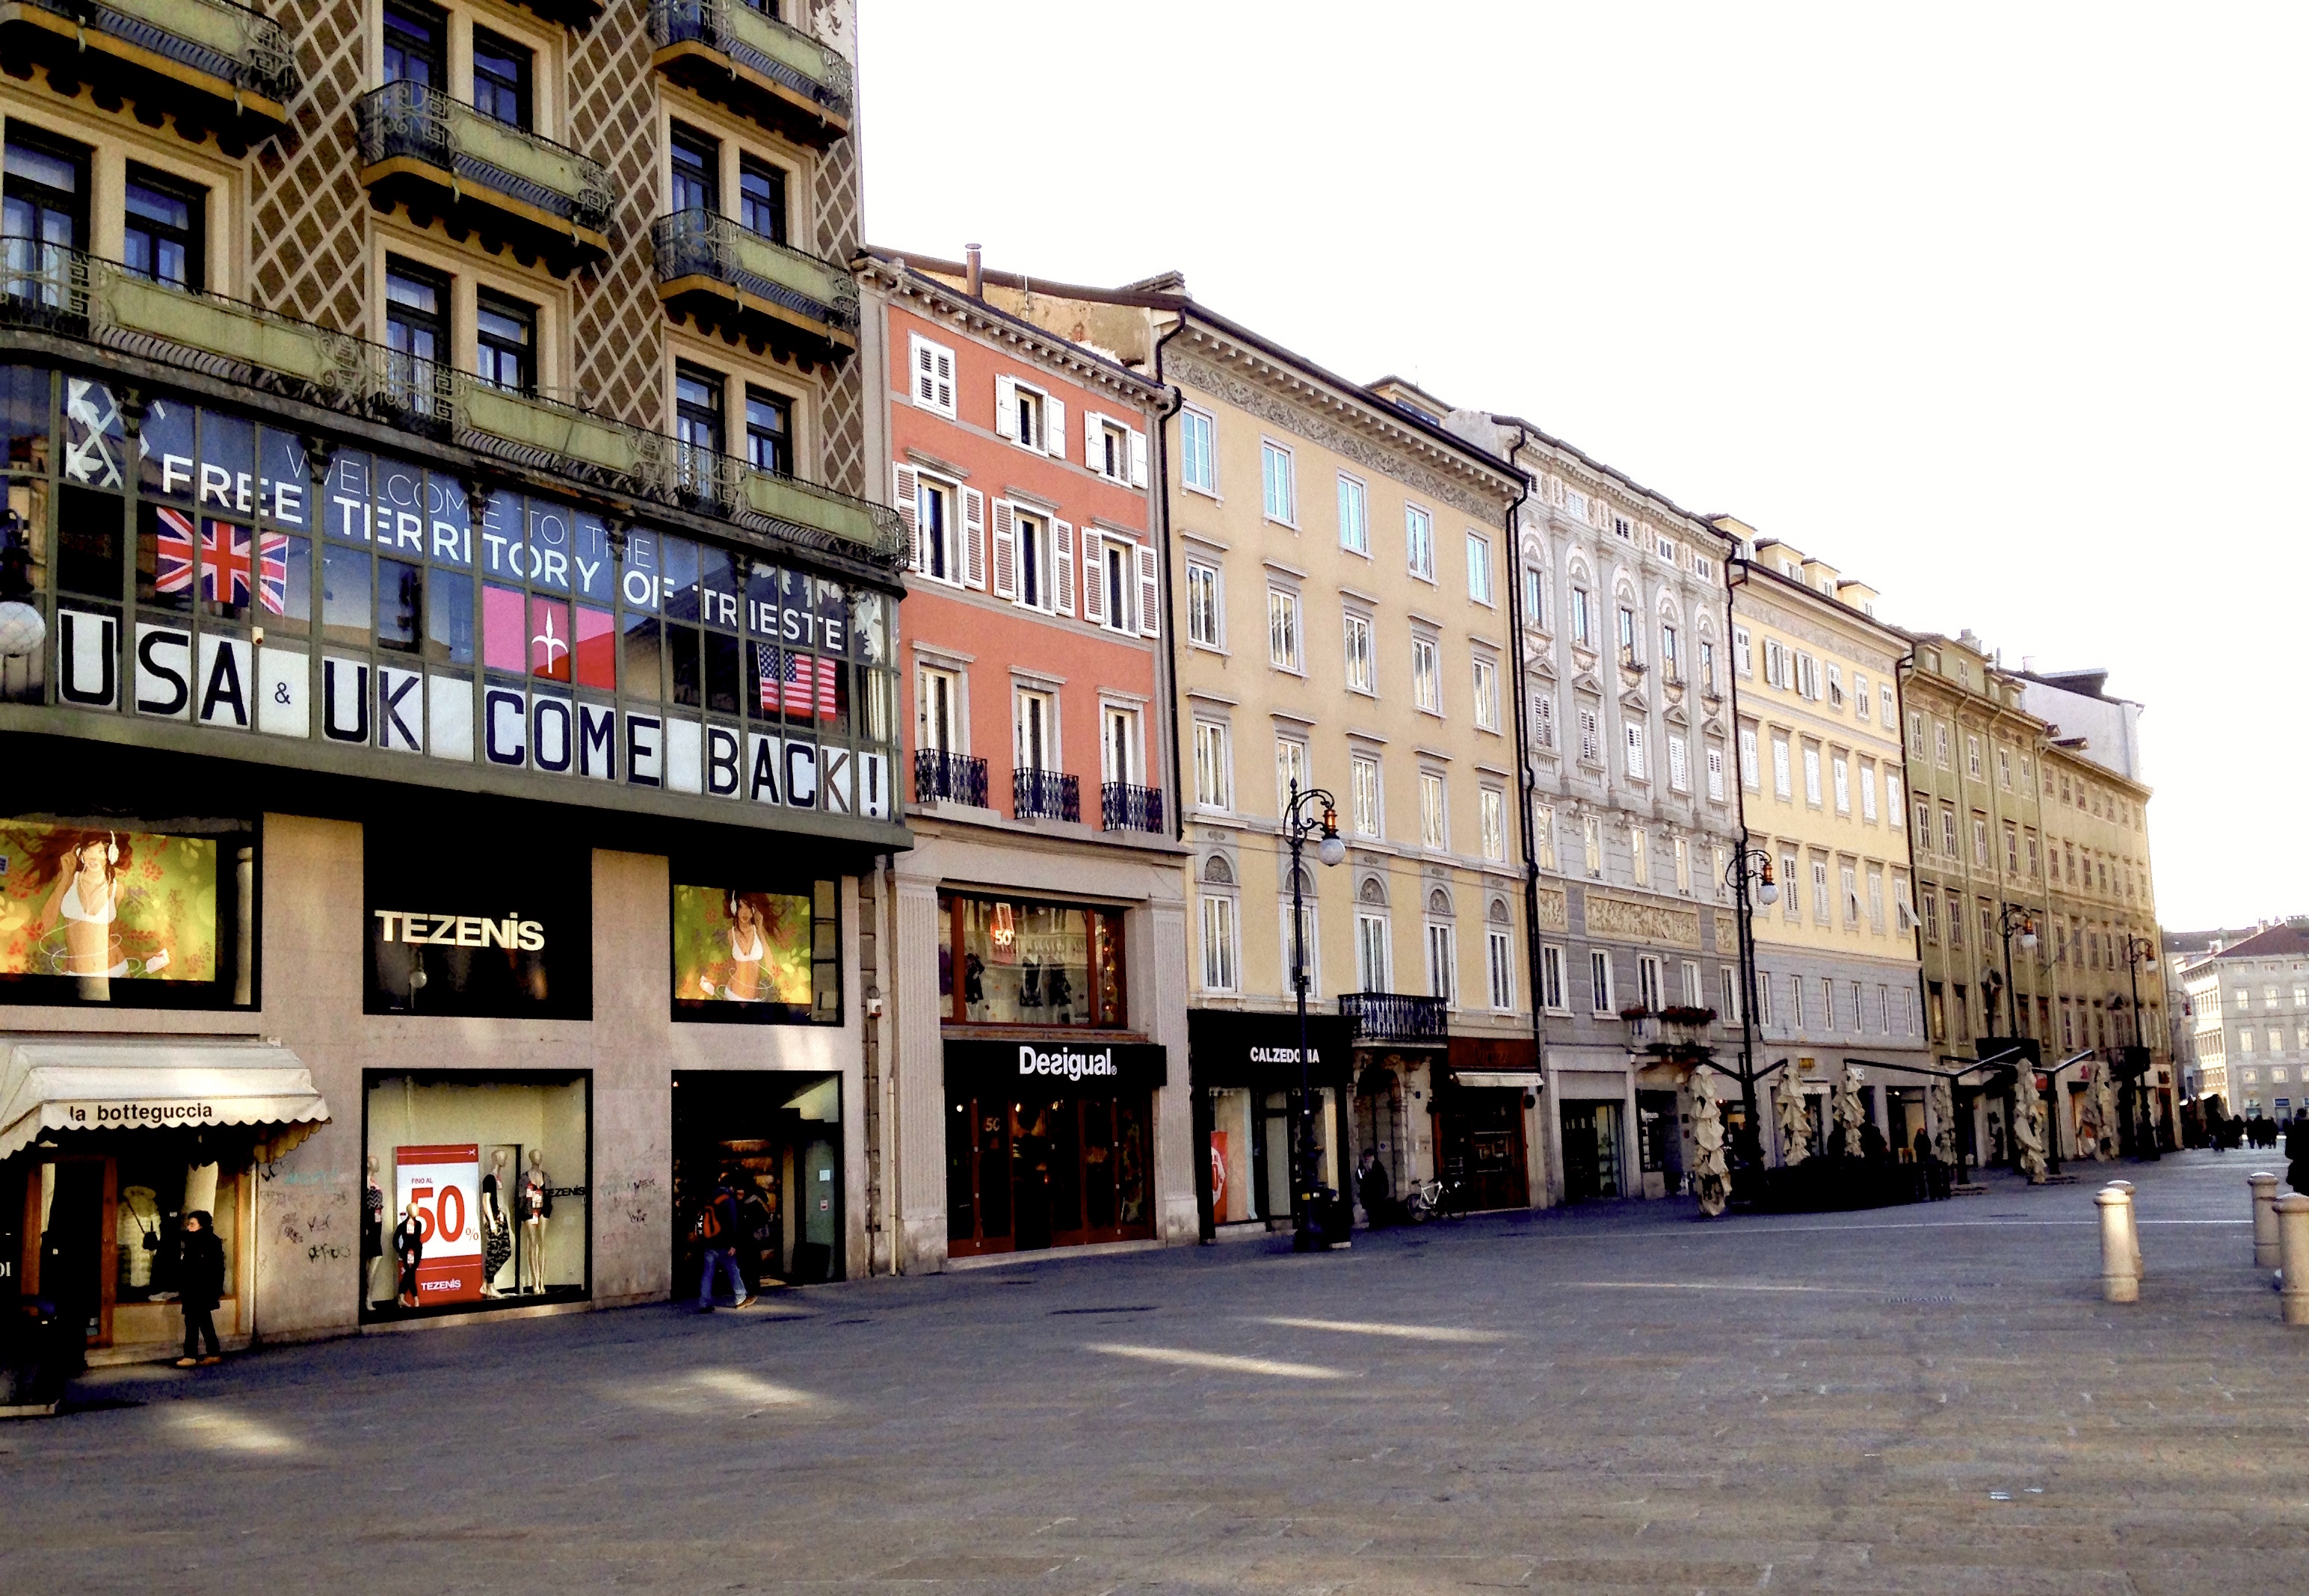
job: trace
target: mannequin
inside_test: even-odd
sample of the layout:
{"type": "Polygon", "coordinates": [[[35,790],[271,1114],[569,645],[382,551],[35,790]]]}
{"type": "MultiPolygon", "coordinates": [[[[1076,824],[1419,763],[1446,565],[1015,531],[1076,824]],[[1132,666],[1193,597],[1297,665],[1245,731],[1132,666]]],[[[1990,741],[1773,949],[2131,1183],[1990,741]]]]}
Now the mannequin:
{"type": "Polygon", "coordinates": [[[425,1222],[417,1202],[412,1200],[405,1207],[394,1231],[395,1257],[398,1267],[397,1298],[402,1306],[413,1309],[419,1305],[418,1275],[421,1256],[425,1222]]]}
{"type": "Polygon", "coordinates": [[[531,1149],[528,1165],[521,1178],[518,1210],[527,1233],[524,1238],[524,1280],[519,1288],[541,1294],[544,1290],[542,1256],[551,1207],[549,1179],[542,1164],[541,1149],[531,1149]]]}
{"type": "Polygon", "coordinates": [[[480,1193],[480,1215],[481,1223],[484,1259],[482,1294],[489,1297],[501,1297],[495,1281],[514,1251],[511,1222],[501,1201],[510,1184],[507,1149],[499,1147],[493,1153],[490,1171],[482,1177],[480,1193]]]}
{"type": "Polygon", "coordinates": [[[378,1267],[385,1255],[383,1219],[386,1201],[378,1176],[379,1160],[374,1153],[366,1159],[366,1176],[361,1215],[360,1250],[365,1305],[381,1305],[385,1299],[378,1276],[378,1267]]]}

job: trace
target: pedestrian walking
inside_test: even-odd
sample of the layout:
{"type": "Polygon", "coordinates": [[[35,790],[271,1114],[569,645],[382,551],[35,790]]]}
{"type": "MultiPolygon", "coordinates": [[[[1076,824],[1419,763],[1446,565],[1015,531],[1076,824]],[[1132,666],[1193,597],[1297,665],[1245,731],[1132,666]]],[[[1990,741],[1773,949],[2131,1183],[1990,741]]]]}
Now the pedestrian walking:
{"type": "Polygon", "coordinates": [[[1397,1218],[1389,1172],[1373,1149],[1366,1148],[1362,1154],[1358,1176],[1358,1193],[1371,1227],[1377,1228],[1394,1223],[1397,1218]]]}
{"type": "Polygon", "coordinates": [[[192,1210],[184,1215],[179,1245],[178,1298],[185,1325],[183,1354],[175,1366],[183,1368],[221,1362],[221,1349],[212,1315],[223,1295],[225,1259],[221,1239],[214,1233],[212,1217],[206,1210],[192,1210]]]}
{"type": "Polygon", "coordinates": [[[731,1176],[725,1171],[717,1180],[714,1192],[700,1212],[695,1228],[705,1252],[696,1307],[701,1314],[714,1311],[713,1295],[722,1271],[727,1273],[737,1308],[749,1307],[756,1298],[744,1281],[739,1261],[740,1240],[739,1206],[731,1176]]]}

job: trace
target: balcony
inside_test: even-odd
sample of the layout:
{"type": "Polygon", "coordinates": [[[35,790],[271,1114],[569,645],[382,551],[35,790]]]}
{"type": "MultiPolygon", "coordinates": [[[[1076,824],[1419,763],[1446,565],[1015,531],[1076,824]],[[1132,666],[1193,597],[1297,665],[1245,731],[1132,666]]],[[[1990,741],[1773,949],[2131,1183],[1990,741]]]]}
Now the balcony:
{"type": "Polygon", "coordinates": [[[428,86],[402,81],[372,91],[357,104],[362,180],[380,200],[405,204],[419,226],[438,218],[454,237],[477,232],[484,247],[510,247],[525,264],[540,260],[559,275],[603,260],[610,251],[606,233],[616,198],[605,168],[573,149],[488,116],[428,86]]]}
{"type": "Polygon", "coordinates": [[[1124,830],[1162,834],[1165,829],[1163,796],[1161,789],[1116,782],[1107,782],[1102,785],[1103,828],[1111,831],[1124,830]]]}
{"type": "Polygon", "coordinates": [[[914,770],[914,801],[919,803],[944,801],[980,808],[986,807],[988,779],[986,759],[929,748],[916,750],[914,770]]]}
{"type": "Polygon", "coordinates": [[[808,146],[823,149],[848,134],[853,111],[852,67],[837,52],[743,0],[652,0],[649,21],[653,65],[670,80],[808,146]]]}
{"type": "Polygon", "coordinates": [[[1414,994],[1369,992],[1341,994],[1338,1001],[1340,1013],[1353,1022],[1355,1042],[1405,1045],[1446,1045],[1449,1041],[1449,1005],[1445,999],[1414,994]]]}
{"type": "Polygon", "coordinates": [[[1041,769],[1023,768],[1014,770],[1013,815],[1019,820],[1048,819],[1080,823],[1079,778],[1073,775],[1041,769]]]}
{"type": "Polygon", "coordinates": [[[185,291],[140,277],[117,263],[27,239],[0,239],[0,325],[44,332],[424,435],[520,468],[600,491],[707,515],[755,537],[893,566],[904,557],[905,535],[895,511],[792,476],[781,475],[561,401],[490,386],[471,375],[221,296],[185,291]]]}
{"type": "Polygon", "coordinates": [[[36,62],[48,69],[51,86],[68,97],[84,83],[102,100],[117,96],[135,102],[156,127],[164,111],[174,117],[179,134],[197,143],[212,129],[237,159],[248,144],[278,134],[288,123],[288,103],[299,89],[293,47],[281,24],[230,0],[0,0],[0,65],[10,70],[36,62]]]}
{"type": "Polygon", "coordinates": [[[858,292],[848,271],[746,229],[731,218],[694,209],[658,218],[652,230],[659,296],[670,310],[696,317],[705,330],[768,343],[774,355],[799,355],[806,361],[839,362],[857,348],[858,292]]]}

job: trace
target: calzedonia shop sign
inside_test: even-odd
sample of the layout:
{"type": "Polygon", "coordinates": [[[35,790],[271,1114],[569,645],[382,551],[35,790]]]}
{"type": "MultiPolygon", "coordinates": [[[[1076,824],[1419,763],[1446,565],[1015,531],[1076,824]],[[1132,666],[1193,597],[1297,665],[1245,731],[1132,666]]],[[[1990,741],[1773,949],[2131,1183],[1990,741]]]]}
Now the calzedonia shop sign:
{"type": "Polygon", "coordinates": [[[1149,1091],[1161,1089],[1167,1081],[1166,1053],[1163,1045],[1141,1043],[1093,1042],[1066,1038],[948,1041],[944,1045],[947,1090],[967,1087],[991,1096],[1046,1094],[1069,1096],[1120,1091],[1149,1091]]]}

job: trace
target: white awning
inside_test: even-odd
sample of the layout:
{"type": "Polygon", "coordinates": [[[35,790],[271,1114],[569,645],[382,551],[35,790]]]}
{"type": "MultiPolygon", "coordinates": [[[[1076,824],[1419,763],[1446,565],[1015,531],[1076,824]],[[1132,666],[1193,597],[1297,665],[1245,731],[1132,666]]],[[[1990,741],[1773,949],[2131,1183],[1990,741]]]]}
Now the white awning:
{"type": "Polygon", "coordinates": [[[1467,1069],[1453,1069],[1452,1073],[1457,1083],[1463,1088],[1478,1089],[1516,1089],[1535,1090],[1543,1086],[1543,1076],[1535,1071],[1502,1071],[1467,1069]]]}
{"type": "Polygon", "coordinates": [[[289,1049],[263,1043],[193,1038],[52,1039],[0,1037],[0,1158],[26,1149],[45,1132],[276,1126],[281,1133],[271,1139],[273,1157],[301,1141],[331,1115],[307,1068],[289,1049]]]}

